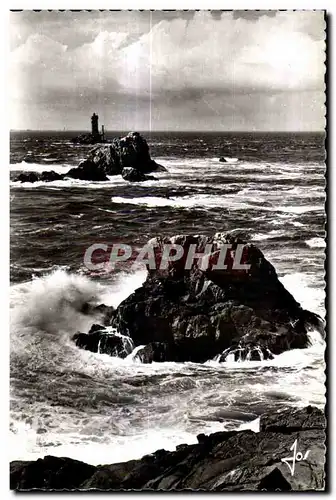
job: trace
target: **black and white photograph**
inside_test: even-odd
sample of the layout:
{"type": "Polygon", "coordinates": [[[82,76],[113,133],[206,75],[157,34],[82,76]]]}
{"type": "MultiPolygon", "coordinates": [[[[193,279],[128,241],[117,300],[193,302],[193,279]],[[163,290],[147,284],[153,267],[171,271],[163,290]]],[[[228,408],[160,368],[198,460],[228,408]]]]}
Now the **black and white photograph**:
{"type": "Polygon", "coordinates": [[[8,96],[10,137],[10,347],[9,489],[22,492],[26,491],[321,492],[327,490],[326,303],[326,89],[328,12],[322,10],[101,10],[15,10],[9,12],[8,96]]]}

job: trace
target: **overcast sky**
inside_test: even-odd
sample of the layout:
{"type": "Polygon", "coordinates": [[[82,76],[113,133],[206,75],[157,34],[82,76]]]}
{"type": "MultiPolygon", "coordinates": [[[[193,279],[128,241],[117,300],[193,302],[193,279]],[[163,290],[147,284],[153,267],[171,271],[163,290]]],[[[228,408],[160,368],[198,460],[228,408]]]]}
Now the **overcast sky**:
{"type": "Polygon", "coordinates": [[[322,11],[257,12],[253,11],[215,12],[204,11],[148,12],[129,11],[115,12],[36,12],[26,11],[10,13],[11,56],[10,61],[11,127],[15,129],[67,129],[84,130],[89,127],[91,114],[96,111],[107,130],[222,130],[311,131],[324,129],[324,93],[325,25],[322,11]]]}

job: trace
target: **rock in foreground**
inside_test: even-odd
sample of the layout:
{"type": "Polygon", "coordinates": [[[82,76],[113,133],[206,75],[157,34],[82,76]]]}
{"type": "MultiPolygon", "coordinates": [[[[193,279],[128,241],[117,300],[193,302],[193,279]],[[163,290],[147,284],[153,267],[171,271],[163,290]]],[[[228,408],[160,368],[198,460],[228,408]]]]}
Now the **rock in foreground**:
{"type": "Polygon", "coordinates": [[[34,462],[24,461],[13,461],[10,466],[10,489],[23,490],[33,489],[46,490],[76,489],[81,490],[95,489],[100,490],[183,490],[222,491],[320,491],[325,489],[325,418],[322,411],[314,407],[309,406],[299,410],[287,409],[275,414],[261,416],[259,434],[248,430],[236,432],[219,432],[206,436],[202,434],[197,436],[198,444],[190,445],[179,445],[174,452],[161,450],[137,460],[109,465],[100,465],[96,467],[72,459],[47,456],[34,462]],[[293,457],[292,446],[297,442],[297,454],[301,453],[304,458],[296,461],[293,476],[288,465],[281,459],[293,457]]]}
{"type": "Polygon", "coordinates": [[[177,236],[170,238],[155,238],[147,244],[153,249],[156,269],[149,269],[145,283],[119,305],[110,323],[121,334],[130,336],[135,345],[160,345],[160,353],[165,352],[166,361],[185,361],[204,362],[216,356],[221,362],[228,359],[243,360],[257,360],[268,359],[289,349],[304,348],[309,345],[308,329],[317,327],[323,329],[323,322],[318,316],[302,308],[280,282],[273,266],[256,246],[231,235],[218,234],[213,237],[201,236],[177,236]],[[169,263],[165,269],[159,269],[165,244],[182,246],[183,254],[180,259],[169,263]],[[185,268],[186,257],[193,244],[196,253],[201,253],[210,244],[209,265],[204,269],[202,262],[195,260],[189,270],[185,268]],[[225,261],[226,269],[215,269],[220,250],[224,244],[230,244],[231,248],[225,261]],[[251,267],[247,269],[234,269],[233,263],[239,244],[244,246],[240,262],[251,267]],[[162,349],[162,343],[167,347],[162,349]]]}

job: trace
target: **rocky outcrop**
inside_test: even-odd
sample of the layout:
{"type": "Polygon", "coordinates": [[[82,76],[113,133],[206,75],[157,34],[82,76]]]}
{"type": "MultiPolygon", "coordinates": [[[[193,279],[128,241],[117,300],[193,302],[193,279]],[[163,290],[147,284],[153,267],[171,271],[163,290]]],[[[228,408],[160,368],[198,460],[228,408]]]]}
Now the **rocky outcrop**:
{"type": "Polygon", "coordinates": [[[20,182],[28,182],[33,183],[38,181],[47,182],[51,182],[57,180],[61,180],[64,178],[64,174],[59,174],[52,170],[50,171],[43,171],[42,173],[28,172],[24,172],[19,174],[14,180],[20,182]]]}
{"type": "Polygon", "coordinates": [[[325,418],[323,412],[315,407],[308,406],[302,409],[285,409],[280,412],[269,415],[262,415],[260,419],[260,432],[255,433],[249,430],[225,432],[217,432],[207,436],[203,434],[197,436],[198,444],[177,446],[176,451],[159,450],[138,460],[95,467],[72,459],[47,456],[34,462],[22,461],[13,461],[10,466],[10,488],[18,490],[36,489],[123,490],[161,491],[174,490],[230,491],[320,491],[325,490],[325,418]],[[293,450],[295,442],[297,447],[294,474],[291,473],[293,450]],[[290,460],[286,464],[283,459],[290,460]]]}
{"type": "MultiPolygon", "coordinates": [[[[135,181],[144,180],[140,178],[142,174],[149,173],[155,171],[167,171],[164,167],[158,164],[150,157],[148,144],[144,138],[137,132],[131,132],[125,137],[113,140],[112,143],[97,147],[90,151],[89,158],[109,175],[113,175],[122,174],[123,171],[128,172],[133,172],[134,177],[134,171],[139,172],[134,179],[135,181]]],[[[125,179],[128,180],[133,180],[133,178],[125,179]]]]}
{"type": "Polygon", "coordinates": [[[107,181],[108,179],[104,170],[96,164],[91,160],[88,159],[81,162],[78,167],[70,169],[63,177],[68,177],[76,179],[91,181],[107,181]]]}
{"type": "Polygon", "coordinates": [[[14,181],[21,182],[28,182],[32,183],[36,182],[40,180],[40,175],[34,172],[21,172],[14,180],[14,181]]]}
{"type": "Polygon", "coordinates": [[[136,169],[131,167],[126,167],[122,170],[121,174],[124,180],[126,180],[132,182],[141,182],[149,180],[155,180],[157,179],[153,176],[147,175],[136,169]]]}
{"type": "Polygon", "coordinates": [[[111,320],[111,325],[124,335],[129,335],[136,346],[154,343],[166,344],[165,361],[186,361],[203,362],[215,357],[219,360],[240,359],[255,360],[268,359],[287,350],[307,347],[309,343],[308,330],[316,327],[323,331],[323,321],[315,314],[304,310],[278,279],[275,269],[256,246],[231,235],[218,234],[213,237],[201,236],[178,236],[171,238],[155,238],[147,244],[153,249],[156,269],[149,269],[147,278],[143,285],[120,304],[111,320]],[[183,255],[179,260],[167,263],[165,270],[159,268],[166,243],[171,245],[180,244],[183,248],[183,255]],[[192,244],[196,253],[201,253],[210,244],[208,264],[204,267],[205,260],[194,260],[190,270],[185,269],[186,259],[192,244]],[[221,249],[225,245],[232,245],[224,263],[227,269],[216,269],[221,249]],[[234,269],[235,252],[238,252],[238,245],[244,245],[240,264],[251,266],[247,269],[234,269]]]}
{"type": "Polygon", "coordinates": [[[94,141],[91,134],[82,137],[78,142],[89,144],[94,144],[99,142],[99,146],[92,149],[89,153],[88,158],[84,160],[77,167],[71,168],[66,174],[58,174],[53,171],[45,171],[40,174],[33,172],[27,172],[19,174],[13,181],[26,182],[34,182],[39,181],[50,182],[54,180],[61,180],[66,177],[75,179],[91,181],[108,181],[108,175],[121,175],[126,180],[130,182],[139,182],[149,180],[156,180],[155,177],[146,175],[146,174],[154,171],[159,172],[166,171],[165,167],[158,164],[150,157],[148,144],[144,138],[137,132],[130,132],[127,136],[119,139],[114,139],[111,143],[103,144],[96,137],[94,141]]]}
{"type": "Polygon", "coordinates": [[[88,334],[78,332],[71,338],[79,348],[102,354],[107,354],[114,357],[125,358],[133,351],[134,345],[129,336],[122,335],[112,329],[107,328],[101,325],[93,324],[88,334]]]}
{"type": "Polygon", "coordinates": [[[41,181],[46,182],[50,182],[58,180],[62,180],[64,176],[61,174],[57,173],[54,171],[44,171],[40,174],[39,179],[41,181]]]}
{"type": "Polygon", "coordinates": [[[95,164],[89,160],[85,160],[80,163],[78,167],[71,168],[67,173],[63,174],[59,174],[53,171],[44,171],[41,173],[30,172],[24,173],[19,174],[13,181],[26,182],[38,182],[36,181],[50,182],[58,180],[63,180],[66,178],[70,178],[91,181],[107,181],[108,178],[102,169],[101,169],[95,164]]]}

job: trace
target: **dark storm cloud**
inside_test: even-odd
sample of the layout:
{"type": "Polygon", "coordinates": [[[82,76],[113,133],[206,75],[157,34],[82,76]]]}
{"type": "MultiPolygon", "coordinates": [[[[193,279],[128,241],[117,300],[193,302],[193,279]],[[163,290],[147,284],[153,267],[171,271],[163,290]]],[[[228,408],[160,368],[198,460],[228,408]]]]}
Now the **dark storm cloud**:
{"type": "Polygon", "coordinates": [[[244,19],[250,21],[256,21],[260,18],[264,16],[271,17],[275,17],[279,11],[275,10],[234,10],[233,13],[233,18],[236,19],[244,19]]]}
{"type": "Polygon", "coordinates": [[[321,93],[312,100],[305,90],[323,90],[323,15],[305,11],[201,11],[98,11],[64,12],[52,11],[11,13],[11,36],[14,47],[11,58],[11,101],[13,106],[12,121],[14,128],[28,127],[63,128],[65,119],[69,128],[82,128],[93,111],[98,112],[102,122],[111,129],[130,128],[155,129],[176,128],[185,129],[226,127],[230,129],[273,129],[309,129],[311,123],[322,123],[321,93]]]}

